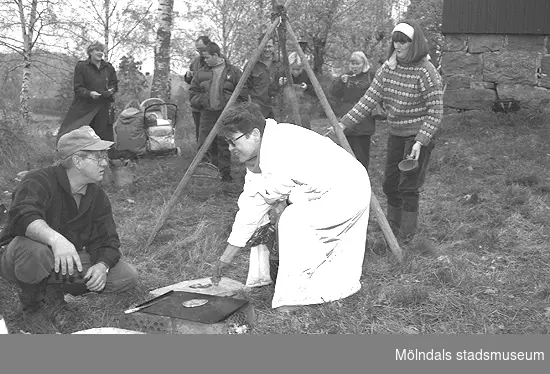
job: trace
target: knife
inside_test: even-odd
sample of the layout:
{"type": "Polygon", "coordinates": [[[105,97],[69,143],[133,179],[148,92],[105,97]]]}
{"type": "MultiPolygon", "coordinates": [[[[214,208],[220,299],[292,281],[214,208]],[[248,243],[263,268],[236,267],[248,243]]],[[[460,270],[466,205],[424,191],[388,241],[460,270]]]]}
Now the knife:
{"type": "Polygon", "coordinates": [[[171,290],[167,292],[156,297],[152,299],[127,310],[123,313],[128,314],[133,313],[138,311],[155,304],[161,301],[174,292],[174,290],[171,290]]]}

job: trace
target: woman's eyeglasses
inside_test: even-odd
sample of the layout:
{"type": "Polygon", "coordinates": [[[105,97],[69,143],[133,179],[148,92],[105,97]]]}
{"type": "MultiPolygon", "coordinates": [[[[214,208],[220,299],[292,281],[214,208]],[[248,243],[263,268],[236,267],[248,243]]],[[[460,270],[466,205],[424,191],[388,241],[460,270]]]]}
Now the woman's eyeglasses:
{"type": "Polygon", "coordinates": [[[241,138],[247,134],[243,134],[237,137],[238,138],[232,139],[226,138],[226,140],[228,143],[230,145],[234,147],[236,146],[235,143],[237,141],[241,138]]]}

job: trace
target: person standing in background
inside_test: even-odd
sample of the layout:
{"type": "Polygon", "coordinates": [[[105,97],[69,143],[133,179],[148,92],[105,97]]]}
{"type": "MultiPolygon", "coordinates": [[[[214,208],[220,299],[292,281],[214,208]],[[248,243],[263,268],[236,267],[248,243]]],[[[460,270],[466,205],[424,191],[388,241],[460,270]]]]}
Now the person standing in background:
{"type": "Polygon", "coordinates": [[[387,215],[388,221],[398,239],[404,244],[409,243],[415,235],[419,212],[420,190],[424,183],[431,153],[435,145],[435,137],[443,116],[443,91],[441,77],[428,57],[429,47],[423,32],[417,23],[412,21],[405,21],[396,25],[392,32],[392,37],[387,60],[378,70],[370,87],[361,99],[340,121],[339,125],[343,130],[359,123],[374,111],[378,105],[383,105],[387,114],[388,132],[386,165],[383,186],[383,190],[387,198],[387,215]],[[419,163],[412,173],[402,173],[397,165],[405,158],[415,160],[419,163]]]}
{"type": "MultiPolygon", "coordinates": [[[[191,84],[194,75],[198,70],[206,65],[203,53],[206,47],[211,41],[208,36],[199,36],[195,42],[195,48],[198,55],[191,63],[188,70],[185,75],[184,80],[187,84],[191,84]]],[[[196,136],[197,143],[199,138],[200,114],[200,110],[195,108],[191,107],[193,119],[195,124],[196,136]]]]}
{"type": "MultiPolygon", "coordinates": [[[[330,94],[332,101],[332,106],[336,116],[340,117],[346,114],[359,100],[365,93],[371,84],[374,76],[369,62],[365,54],[359,50],[351,54],[349,62],[349,69],[347,73],[340,76],[334,83],[331,89],[330,94]]],[[[346,129],[344,133],[349,144],[356,157],[363,165],[367,171],[370,159],[370,149],[371,137],[375,132],[375,121],[370,115],[366,115],[360,122],[354,124],[346,129]]]]}
{"type": "Polygon", "coordinates": [[[113,141],[114,137],[113,130],[113,120],[110,114],[111,105],[114,103],[114,94],[118,89],[118,82],[115,69],[111,64],[103,59],[105,46],[99,42],[94,42],[87,49],[88,59],[78,62],[75,68],[74,77],[74,90],[75,94],[74,99],[58,131],[57,140],[66,133],[83,126],[90,126],[101,139],[109,141],[113,141]]]}
{"type": "MultiPolygon", "coordinates": [[[[246,82],[246,86],[250,94],[250,100],[259,105],[265,118],[274,118],[273,99],[279,91],[279,87],[277,79],[281,74],[282,69],[281,64],[277,59],[274,52],[275,45],[273,39],[269,39],[259,59],[254,66],[246,82]]],[[[260,43],[264,35],[262,35],[257,42],[260,43]]]]}
{"type": "Polygon", "coordinates": [[[284,97],[283,97],[281,122],[292,122],[292,114],[290,96],[287,90],[290,89],[294,89],[298,103],[301,123],[301,126],[306,128],[311,129],[310,120],[310,114],[311,102],[316,96],[313,86],[306,71],[304,69],[304,64],[296,51],[289,54],[289,66],[290,68],[292,81],[289,86],[285,75],[279,78],[279,85],[283,87],[284,97]]]}
{"type": "MultiPolygon", "coordinates": [[[[221,114],[242,76],[241,70],[227,61],[221,54],[220,47],[212,42],[207,45],[203,55],[205,59],[206,65],[195,73],[189,90],[191,107],[201,111],[198,145],[202,146],[221,114]]],[[[223,182],[231,182],[233,179],[230,172],[231,160],[231,155],[225,138],[217,135],[206,154],[206,159],[218,168],[223,182]]],[[[240,101],[245,101],[247,96],[247,90],[242,90],[239,96],[240,101]]]]}

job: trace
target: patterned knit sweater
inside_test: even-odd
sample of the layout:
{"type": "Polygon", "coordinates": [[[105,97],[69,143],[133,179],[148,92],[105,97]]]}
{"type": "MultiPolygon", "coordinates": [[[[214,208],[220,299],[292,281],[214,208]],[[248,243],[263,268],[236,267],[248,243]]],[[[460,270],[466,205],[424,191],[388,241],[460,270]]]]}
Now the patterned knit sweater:
{"type": "Polygon", "coordinates": [[[362,98],[355,105],[340,121],[346,127],[359,123],[365,116],[376,108],[376,104],[383,104],[388,117],[389,133],[398,136],[409,136],[416,135],[416,140],[427,146],[435,134],[443,115],[443,97],[441,78],[432,63],[424,59],[417,63],[409,64],[398,63],[393,71],[386,62],[378,70],[370,87],[362,98]]]}

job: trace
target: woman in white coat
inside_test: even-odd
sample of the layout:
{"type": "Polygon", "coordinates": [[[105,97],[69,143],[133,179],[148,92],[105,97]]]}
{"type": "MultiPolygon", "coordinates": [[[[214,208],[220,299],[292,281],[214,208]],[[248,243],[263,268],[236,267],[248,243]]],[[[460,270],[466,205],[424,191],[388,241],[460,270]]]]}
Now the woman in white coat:
{"type": "Polygon", "coordinates": [[[256,229],[266,222],[269,210],[278,202],[287,201],[291,204],[282,212],[278,223],[279,245],[279,266],[272,307],[284,311],[290,311],[301,305],[318,304],[341,299],[359,291],[365,247],[371,189],[368,175],[363,165],[350,154],[331,140],[315,132],[292,124],[278,123],[271,119],[265,119],[256,104],[246,102],[229,108],[222,122],[221,135],[226,137],[232,155],[247,167],[244,189],[239,198],[237,212],[227,246],[214,271],[213,282],[219,281],[222,271],[240,249],[244,247],[256,229]]]}

